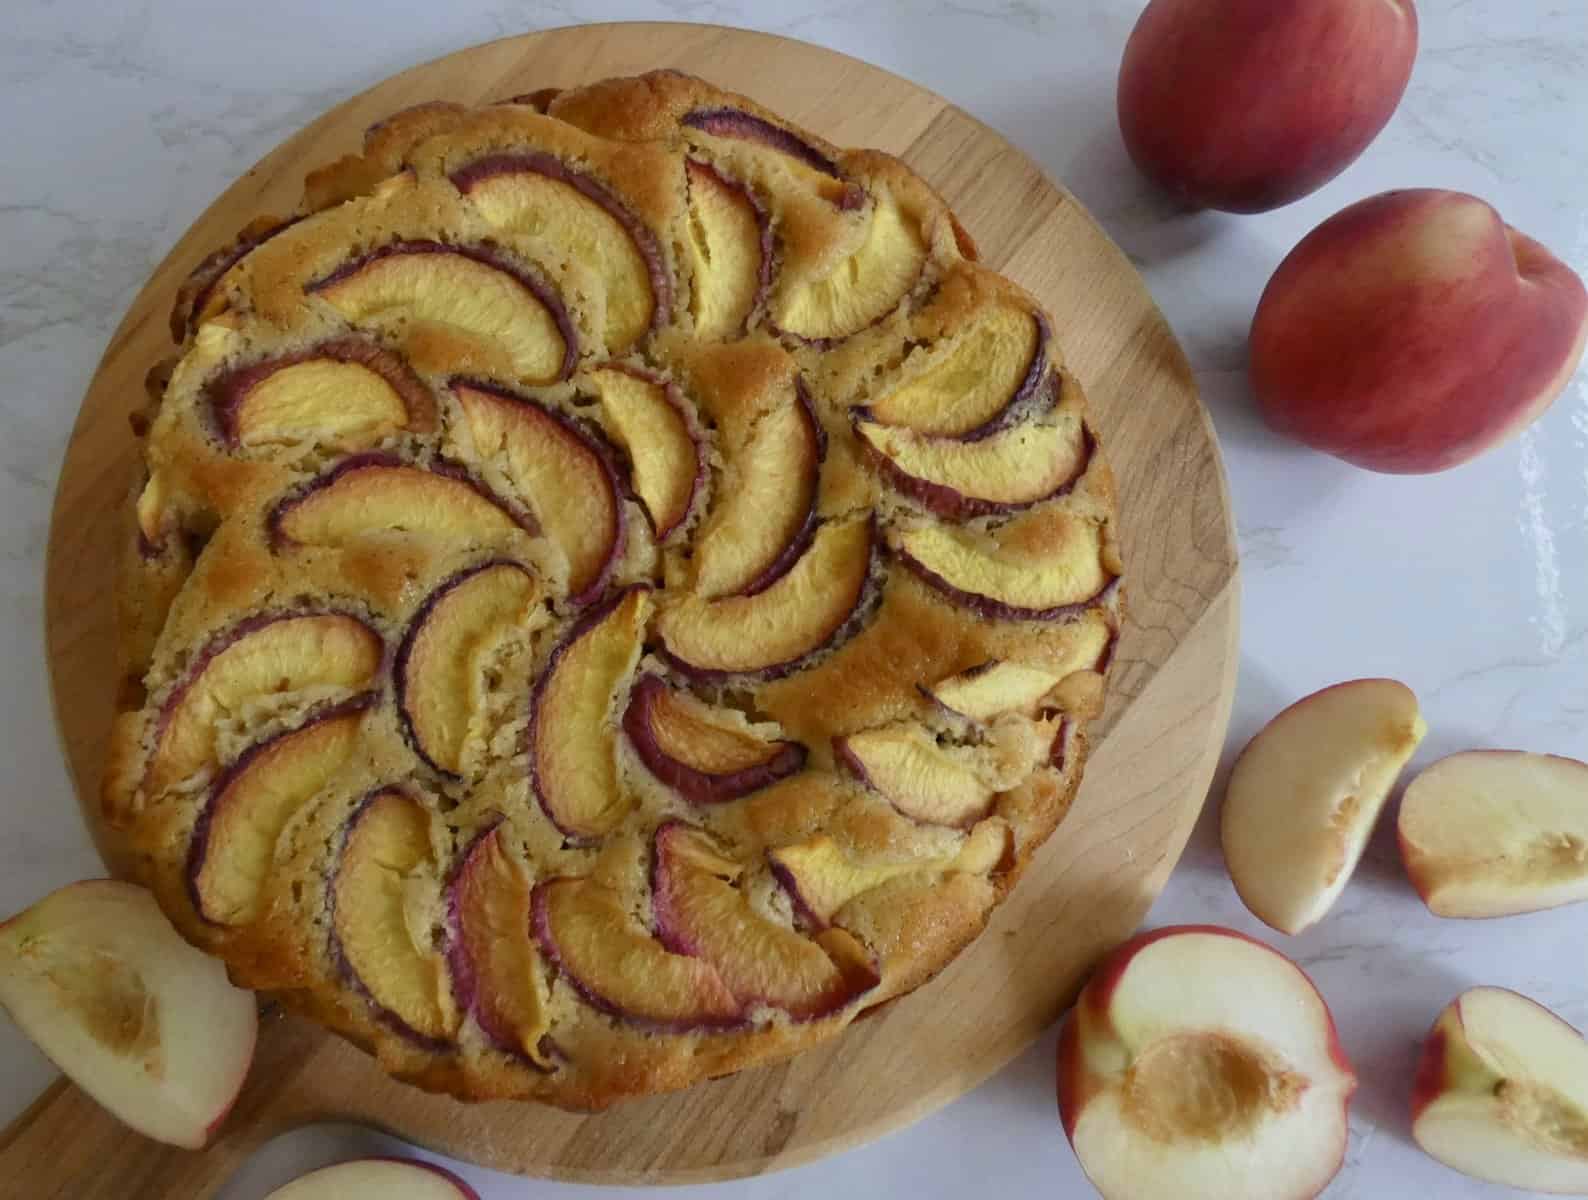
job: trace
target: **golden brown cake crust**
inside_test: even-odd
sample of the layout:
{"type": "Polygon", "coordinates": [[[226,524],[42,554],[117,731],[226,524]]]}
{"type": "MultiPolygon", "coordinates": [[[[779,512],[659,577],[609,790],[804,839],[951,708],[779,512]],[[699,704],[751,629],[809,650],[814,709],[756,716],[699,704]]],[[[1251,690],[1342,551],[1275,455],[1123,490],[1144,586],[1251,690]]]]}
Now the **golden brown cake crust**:
{"type": "Polygon", "coordinates": [[[929,979],[971,941],[1064,814],[1079,783],[1122,612],[1113,482],[1049,319],[1028,294],[976,263],[974,243],[933,190],[890,155],[835,147],[749,101],[673,71],[469,109],[440,101],[398,113],[369,130],[362,150],[310,173],[298,214],[259,218],[202,264],[174,300],[179,361],[156,372],[119,596],[123,688],[102,795],[105,824],[184,936],[227,961],[231,974],[366,1047],[393,1075],[467,1099],[526,1097],[587,1110],[789,1057],[929,979]]]}

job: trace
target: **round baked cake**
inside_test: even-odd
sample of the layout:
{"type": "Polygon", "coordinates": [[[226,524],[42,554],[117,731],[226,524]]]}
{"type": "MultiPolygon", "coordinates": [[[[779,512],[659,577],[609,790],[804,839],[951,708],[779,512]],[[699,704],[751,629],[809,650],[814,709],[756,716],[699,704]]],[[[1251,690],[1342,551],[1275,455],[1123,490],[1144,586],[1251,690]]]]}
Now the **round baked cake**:
{"type": "Polygon", "coordinates": [[[186,937],[225,960],[236,982],[270,993],[372,1051],[391,1074],[465,1098],[532,1097],[580,1109],[674,1088],[796,1053],[931,977],[976,935],[1075,794],[1120,621],[1113,483],[1050,322],[1030,295],[977,263],[974,244],[936,193],[892,156],[831,146],[743,97],[664,71],[470,109],[440,102],[404,111],[369,130],[363,150],[312,173],[292,219],[259,219],[202,264],[176,298],[177,357],[153,370],[121,606],[125,688],[106,776],[105,819],[133,867],[186,937]]]}

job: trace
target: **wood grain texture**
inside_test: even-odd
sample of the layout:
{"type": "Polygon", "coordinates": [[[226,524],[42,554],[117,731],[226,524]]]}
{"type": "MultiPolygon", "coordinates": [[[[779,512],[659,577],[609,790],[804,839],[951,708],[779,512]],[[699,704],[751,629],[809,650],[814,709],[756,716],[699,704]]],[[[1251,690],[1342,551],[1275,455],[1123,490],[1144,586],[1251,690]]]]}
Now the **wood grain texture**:
{"type": "Polygon", "coordinates": [[[930,985],[862,1020],[838,1040],[789,1062],[586,1117],[519,1102],[467,1106],[389,1081],[363,1054],[296,1019],[268,1014],[252,1076],[218,1143],[199,1155],[165,1149],[122,1130],[72,1086],[57,1085],[0,1138],[0,1180],[27,1181],[26,1195],[84,1200],[209,1196],[253,1148],[288,1127],[326,1117],[370,1122],[430,1147],[500,1169],[590,1182],[673,1183],[730,1178],[806,1162],[897,1129],[971,1089],[1004,1065],[1059,1016],[1096,958],[1135,928],[1178,857],[1202,802],[1226,729],[1236,661],[1236,554],[1221,459],[1184,356],[1136,272],[1078,203],[1003,139],[938,97],[869,65],[804,43],[716,27],[634,23],[555,30],[479,46],[403,73],[340,105],[265,158],[208,209],[155,272],[112,339],[82,406],[59,481],[48,552],[47,639],[56,711],[79,797],[95,797],[114,691],[110,588],[116,521],[137,457],[126,423],[147,367],[169,349],[165,322],[175,288],[194,263],[256,213],[293,208],[305,169],[354,148],[364,127],[394,110],[433,97],[470,103],[671,65],[749,95],[839,144],[881,147],[900,155],[942,192],[980,244],[983,260],[1035,292],[1052,314],[1064,359],[1085,386],[1120,486],[1130,610],[1096,751],[1075,807],[982,937],[930,985]]]}

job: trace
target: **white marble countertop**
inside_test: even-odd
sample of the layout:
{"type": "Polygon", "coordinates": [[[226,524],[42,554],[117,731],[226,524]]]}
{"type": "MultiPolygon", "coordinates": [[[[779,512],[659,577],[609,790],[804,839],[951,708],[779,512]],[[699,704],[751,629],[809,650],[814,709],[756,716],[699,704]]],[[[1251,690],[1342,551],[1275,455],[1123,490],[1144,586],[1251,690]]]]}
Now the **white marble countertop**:
{"type": "MultiPolygon", "coordinates": [[[[391,6],[372,0],[125,0],[104,4],[10,0],[0,61],[0,421],[0,677],[6,678],[0,734],[0,914],[97,868],[56,748],[41,652],[42,556],[52,488],[77,404],[112,328],[148,273],[208,201],[282,138],[346,96],[418,61],[509,33],[590,20],[661,17],[765,28],[844,50],[925,84],[1003,132],[1082,199],[1135,260],[1188,352],[1225,448],[1245,567],[1241,671],[1231,738],[1233,748],[1285,702],[1343,677],[1398,676],[1418,690],[1431,729],[1417,762],[1470,746],[1507,746],[1588,756],[1588,377],[1581,375],[1532,431],[1472,464],[1433,478],[1375,477],[1275,440],[1254,416],[1244,374],[1246,327],[1267,275],[1306,229],[1352,200],[1394,186],[1436,186],[1472,191],[1588,276],[1588,23],[1578,0],[1423,1],[1421,50],[1405,102],[1366,156],[1318,193],[1269,216],[1178,215],[1154,198],[1127,164],[1114,121],[1115,65],[1142,0],[844,0],[659,0],[472,0],[391,6]]],[[[1333,915],[1295,940],[1270,934],[1242,909],[1223,870],[1214,825],[1205,817],[1150,922],[1224,922],[1277,942],[1310,970],[1332,1005],[1361,1080],[1346,1165],[1326,1195],[1331,1199],[1424,1195],[1455,1199],[1500,1194],[1429,1161],[1409,1142],[1408,1089],[1418,1041],[1442,1005],[1472,983],[1510,985],[1588,1026],[1588,971],[1581,908],[1491,922],[1446,922],[1428,914],[1404,879],[1392,840],[1382,829],[1333,915]]],[[[823,1163],[750,1182],[676,1190],[676,1197],[858,1195],[1054,1197],[1090,1194],[1054,1117],[1051,1034],[994,1080],[911,1129],[823,1163]]],[[[271,1146],[227,1192],[231,1200],[252,1200],[291,1173],[381,1141],[359,1131],[319,1130],[271,1146]]],[[[16,1115],[52,1077],[47,1062],[0,1020],[0,1123],[16,1115]]],[[[628,1189],[578,1189],[464,1169],[486,1198],[633,1195],[628,1189]]]]}

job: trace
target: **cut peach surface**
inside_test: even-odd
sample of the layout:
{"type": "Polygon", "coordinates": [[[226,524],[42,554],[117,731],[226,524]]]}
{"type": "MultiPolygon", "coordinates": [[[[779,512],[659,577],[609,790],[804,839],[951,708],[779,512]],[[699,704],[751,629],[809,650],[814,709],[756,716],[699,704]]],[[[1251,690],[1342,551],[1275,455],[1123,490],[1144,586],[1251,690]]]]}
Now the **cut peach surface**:
{"type": "Polygon", "coordinates": [[[1088,982],[1064,1024],[1058,1050],[1058,1098],[1062,1125],[1086,1173],[1106,1200],[1304,1200],[1321,1192],[1341,1166],[1348,1136],[1347,1109],[1357,1081],[1342,1052],[1329,1009],[1307,976],[1283,955],[1230,929],[1182,925],[1140,934],[1110,954],[1088,982]]]}
{"type": "Polygon", "coordinates": [[[1471,751],[1447,756],[1419,773],[1407,788],[1399,813],[1398,832],[1403,859],[1413,883],[1433,913],[1450,917],[1488,917],[1540,910],[1588,898],[1588,764],[1559,756],[1512,751],[1471,751]]]}
{"type": "Polygon", "coordinates": [[[1513,991],[1479,986],[1462,993],[1440,1014],[1424,1045],[1412,1092],[1412,1135],[1421,1148],[1447,1166],[1478,1179],[1539,1192],[1588,1195],[1588,1045],[1579,1032],[1544,1007],[1513,991]]]}
{"type": "Polygon", "coordinates": [[[415,1161],[379,1158],[369,1158],[348,1161],[312,1171],[271,1192],[265,1200],[478,1200],[477,1192],[449,1171],[433,1164],[415,1161]]]}
{"type": "Polygon", "coordinates": [[[880,195],[873,206],[861,244],[828,275],[773,292],[772,317],[779,328],[802,338],[817,340],[840,338],[861,330],[894,310],[919,281],[927,248],[917,223],[889,198],[880,195]]]}
{"type": "Polygon", "coordinates": [[[1238,894],[1253,913],[1275,929],[1294,935],[1322,919],[1342,892],[1356,866],[1390,790],[1426,733],[1415,696],[1405,685],[1388,679],[1362,679],[1335,685],[1303,698],[1276,716],[1246,745],[1230,774],[1221,815],[1221,836],[1226,863],[1238,894]]]}
{"type": "Polygon", "coordinates": [[[193,1150],[202,1147],[219,1125],[242,1086],[253,1055],[257,1024],[255,997],[230,985],[223,964],[189,945],[175,932],[148,891],[120,881],[96,880],[68,885],[0,924],[0,1003],[20,1028],[76,1084],[128,1126],[156,1140],[193,1150]]]}
{"type": "Polygon", "coordinates": [[[610,432],[629,457],[633,487],[649,514],[657,542],[665,542],[689,514],[703,482],[704,468],[700,449],[684,415],[680,403],[672,387],[630,370],[609,367],[592,372],[590,378],[598,389],[610,432]]]}
{"type": "Polygon", "coordinates": [[[693,278],[692,306],[696,337],[710,341],[733,337],[743,331],[769,285],[772,250],[770,226],[749,190],[704,162],[691,158],[686,161],[691,222],[687,243],[693,278]]]}
{"type": "Polygon", "coordinates": [[[864,731],[835,740],[834,753],[861,781],[871,787],[903,814],[926,824],[968,826],[986,814],[993,803],[993,791],[963,759],[937,744],[930,731],[914,726],[897,726],[864,731]]]}

